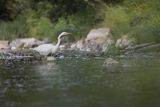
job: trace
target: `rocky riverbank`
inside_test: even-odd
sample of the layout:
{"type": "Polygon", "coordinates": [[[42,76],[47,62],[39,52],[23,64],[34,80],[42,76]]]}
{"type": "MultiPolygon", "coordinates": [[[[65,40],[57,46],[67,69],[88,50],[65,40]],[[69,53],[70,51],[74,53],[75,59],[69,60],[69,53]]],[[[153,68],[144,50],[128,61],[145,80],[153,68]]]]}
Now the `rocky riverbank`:
{"type": "MultiPolygon", "coordinates": [[[[109,28],[99,28],[97,29],[92,29],[85,38],[83,38],[75,42],[67,42],[60,45],[58,54],[59,53],[62,54],[66,52],[67,51],[77,51],[81,53],[87,53],[87,55],[91,55],[95,56],[98,54],[100,55],[106,53],[104,54],[108,54],[114,51],[115,52],[119,54],[120,53],[129,53],[143,51],[147,51],[160,50],[160,44],[154,43],[136,44],[135,39],[133,38],[129,38],[129,36],[125,35],[120,38],[116,39],[112,36],[111,31],[109,28]]],[[[14,59],[12,58],[21,59],[25,58],[23,59],[29,58],[29,59],[33,58],[34,59],[41,58],[42,56],[32,50],[32,48],[36,47],[42,44],[51,43],[53,43],[48,39],[44,39],[44,41],[37,40],[36,38],[23,38],[21,39],[16,39],[12,41],[0,41],[0,59],[14,59]],[[5,56],[9,56],[10,57],[5,57],[5,56]]],[[[54,56],[58,56],[57,52],[54,56]]]]}

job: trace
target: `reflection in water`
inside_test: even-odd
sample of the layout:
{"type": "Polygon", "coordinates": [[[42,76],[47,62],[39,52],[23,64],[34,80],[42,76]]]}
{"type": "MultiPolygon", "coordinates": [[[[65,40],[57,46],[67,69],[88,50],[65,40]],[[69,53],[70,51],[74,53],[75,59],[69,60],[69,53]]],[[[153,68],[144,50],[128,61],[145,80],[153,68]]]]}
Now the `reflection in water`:
{"type": "Polygon", "coordinates": [[[50,75],[53,75],[53,73],[55,73],[54,71],[56,71],[58,68],[57,65],[55,64],[55,62],[52,62],[52,63],[45,63],[46,64],[36,65],[34,66],[34,68],[33,68],[37,74],[37,75],[42,76],[42,78],[50,75]],[[52,72],[53,71],[53,72],[52,72]]]}
{"type": "Polygon", "coordinates": [[[1,66],[0,69],[0,105],[3,107],[60,107],[159,107],[160,105],[160,77],[159,79],[160,71],[160,60],[158,60],[160,57],[158,56],[146,57],[139,56],[135,57],[119,57],[115,58],[121,63],[116,65],[104,67],[103,64],[103,58],[99,59],[68,59],[58,60],[54,62],[50,63],[43,63],[28,65],[15,65],[9,68],[1,66]]]}

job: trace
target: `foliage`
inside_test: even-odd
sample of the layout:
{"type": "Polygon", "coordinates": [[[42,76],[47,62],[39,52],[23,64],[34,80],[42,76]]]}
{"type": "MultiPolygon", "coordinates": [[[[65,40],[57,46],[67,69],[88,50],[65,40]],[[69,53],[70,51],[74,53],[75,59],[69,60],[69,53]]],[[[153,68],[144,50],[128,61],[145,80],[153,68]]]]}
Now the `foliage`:
{"type": "Polygon", "coordinates": [[[135,37],[138,43],[155,41],[158,42],[160,41],[160,11],[159,13],[160,7],[160,1],[158,0],[99,0],[26,0],[0,0],[0,39],[10,39],[18,37],[29,37],[31,36],[42,39],[45,37],[51,37],[54,41],[57,37],[54,35],[58,35],[61,31],[65,31],[72,32],[74,39],[78,39],[86,35],[90,29],[97,27],[110,27],[115,38],[118,38],[124,35],[135,37]]]}
{"type": "Polygon", "coordinates": [[[109,26],[112,30],[114,36],[118,38],[120,36],[126,35],[135,37],[136,38],[138,43],[147,42],[152,42],[154,41],[159,42],[160,38],[160,29],[159,31],[160,23],[160,15],[158,11],[159,9],[160,1],[158,0],[149,1],[147,0],[140,0],[142,1],[136,0],[124,0],[123,4],[118,5],[114,6],[108,6],[105,14],[105,23],[101,24],[104,26],[109,26]]]}
{"type": "Polygon", "coordinates": [[[34,12],[30,12],[32,13],[28,14],[28,16],[26,20],[27,23],[29,28],[28,35],[34,37],[41,39],[43,39],[43,38],[53,34],[53,25],[49,19],[45,17],[37,17],[37,16],[34,12]]]}
{"type": "Polygon", "coordinates": [[[0,22],[0,39],[4,40],[5,39],[10,39],[8,40],[16,38],[25,37],[27,36],[28,28],[27,24],[24,17],[18,17],[18,18],[11,22],[0,22]]]}
{"type": "Polygon", "coordinates": [[[115,6],[117,7],[108,7],[107,10],[105,17],[105,23],[103,24],[107,24],[103,26],[107,26],[111,28],[115,37],[119,38],[119,36],[124,35],[128,33],[129,29],[131,29],[130,25],[129,24],[132,17],[133,16],[128,14],[131,14],[126,12],[128,11],[124,10],[126,9],[119,6],[115,6]]]}

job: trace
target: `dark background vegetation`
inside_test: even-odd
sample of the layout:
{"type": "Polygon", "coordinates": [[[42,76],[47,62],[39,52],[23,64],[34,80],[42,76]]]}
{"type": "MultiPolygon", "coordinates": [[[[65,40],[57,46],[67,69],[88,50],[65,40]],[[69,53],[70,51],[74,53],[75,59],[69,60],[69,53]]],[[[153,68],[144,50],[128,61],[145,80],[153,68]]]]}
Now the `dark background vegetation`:
{"type": "Polygon", "coordinates": [[[25,37],[35,37],[39,39],[42,39],[46,37],[49,37],[55,40],[58,34],[62,31],[66,31],[74,33],[73,38],[78,39],[82,37],[86,36],[90,29],[94,28],[103,27],[107,27],[111,28],[113,36],[116,38],[126,35],[135,38],[138,43],[145,42],[159,42],[160,38],[160,11],[159,13],[160,7],[160,0],[0,0],[0,39],[11,39],[25,37]]]}

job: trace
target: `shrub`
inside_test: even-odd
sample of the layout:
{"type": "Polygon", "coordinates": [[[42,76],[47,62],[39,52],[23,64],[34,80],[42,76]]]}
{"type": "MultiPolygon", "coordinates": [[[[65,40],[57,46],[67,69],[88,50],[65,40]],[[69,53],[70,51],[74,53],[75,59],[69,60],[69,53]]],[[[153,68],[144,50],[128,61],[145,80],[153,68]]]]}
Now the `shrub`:
{"type": "Polygon", "coordinates": [[[105,20],[102,24],[104,26],[110,27],[114,36],[114,37],[119,38],[120,36],[127,35],[134,37],[136,39],[138,43],[149,42],[154,42],[154,41],[158,42],[160,39],[160,29],[159,31],[160,25],[160,17],[159,8],[160,2],[157,0],[150,1],[144,0],[140,1],[138,0],[124,0],[123,4],[117,5],[108,6],[106,10],[105,20]]]}
{"type": "Polygon", "coordinates": [[[16,20],[7,22],[0,22],[0,39],[4,39],[2,40],[8,39],[12,39],[21,37],[25,37],[28,35],[26,35],[28,31],[28,27],[24,17],[18,17],[16,20]]]}

